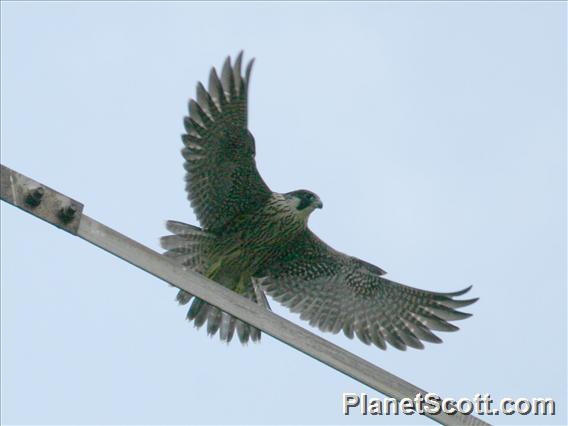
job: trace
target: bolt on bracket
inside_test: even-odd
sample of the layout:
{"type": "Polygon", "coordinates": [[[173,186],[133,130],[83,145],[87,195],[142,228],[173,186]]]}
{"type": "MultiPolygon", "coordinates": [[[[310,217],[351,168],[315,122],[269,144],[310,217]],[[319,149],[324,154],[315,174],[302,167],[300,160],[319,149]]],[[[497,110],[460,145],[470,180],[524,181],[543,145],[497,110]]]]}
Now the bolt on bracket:
{"type": "Polygon", "coordinates": [[[83,204],[64,195],[5,166],[0,164],[0,198],[5,201],[29,213],[75,235],[77,233],[83,210],[83,204]]]}

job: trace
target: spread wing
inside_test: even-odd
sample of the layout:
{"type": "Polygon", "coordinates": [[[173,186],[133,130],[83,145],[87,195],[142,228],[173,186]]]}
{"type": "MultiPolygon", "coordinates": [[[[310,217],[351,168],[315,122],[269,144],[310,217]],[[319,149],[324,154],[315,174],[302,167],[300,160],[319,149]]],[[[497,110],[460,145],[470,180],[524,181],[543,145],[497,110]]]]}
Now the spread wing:
{"type": "Polygon", "coordinates": [[[362,260],[340,253],[328,246],[310,231],[306,230],[285,255],[269,267],[262,285],[268,294],[294,312],[301,313],[300,317],[321,330],[336,333],[342,330],[349,339],[355,335],[366,344],[373,344],[386,350],[386,342],[401,350],[405,350],[407,346],[420,349],[424,347],[422,341],[438,343],[442,341],[431,330],[454,331],[459,328],[449,322],[472,316],[454,309],[472,304],[479,299],[455,300],[456,296],[464,295],[471,287],[452,293],[439,293],[421,290],[400,284],[385,278],[383,270],[362,260]]]}
{"type": "Polygon", "coordinates": [[[221,230],[225,224],[237,215],[256,209],[270,197],[271,192],[259,174],[254,160],[255,152],[254,138],[247,128],[247,92],[253,60],[249,61],[244,77],[241,73],[242,52],[240,52],[232,67],[230,57],[226,59],[219,79],[214,67],[210,74],[208,90],[199,82],[196,91],[196,100],[192,99],[189,103],[189,116],[184,119],[186,133],[182,137],[185,147],[181,150],[185,160],[186,178],[186,188],[189,199],[197,217],[204,229],[213,232],[221,230]]]}

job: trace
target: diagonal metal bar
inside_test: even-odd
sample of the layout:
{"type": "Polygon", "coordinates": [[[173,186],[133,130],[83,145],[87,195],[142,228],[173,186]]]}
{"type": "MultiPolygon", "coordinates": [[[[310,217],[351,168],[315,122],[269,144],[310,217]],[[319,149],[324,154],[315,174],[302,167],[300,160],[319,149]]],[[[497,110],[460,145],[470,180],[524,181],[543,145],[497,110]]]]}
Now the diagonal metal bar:
{"type": "MultiPolygon", "coordinates": [[[[160,254],[83,214],[81,204],[29,178],[1,165],[1,199],[67,231],[76,235],[102,249],[163,280],[194,295],[265,332],[273,337],[387,396],[400,400],[404,398],[414,399],[417,394],[427,395],[426,391],[394,375],[277,315],[212,281],[192,271],[183,268],[160,254]],[[34,198],[34,193],[39,187],[43,188],[39,203],[34,198]],[[66,210],[69,205],[74,206],[70,218],[65,215],[66,210]]],[[[450,415],[445,413],[433,414],[425,412],[426,416],[443,425],[489,425],[473,415],[456,414],[450,415]]]]}

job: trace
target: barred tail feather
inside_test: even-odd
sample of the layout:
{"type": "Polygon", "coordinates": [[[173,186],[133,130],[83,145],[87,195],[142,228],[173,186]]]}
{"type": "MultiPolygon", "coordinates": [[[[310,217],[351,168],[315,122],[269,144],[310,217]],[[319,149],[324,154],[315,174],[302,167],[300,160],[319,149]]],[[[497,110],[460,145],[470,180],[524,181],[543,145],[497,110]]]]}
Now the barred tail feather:
{"type": "Polygon", "coordinates": [[[213,236],[195,226],[175,221],[166,221],[166,227],[173,235],[163,236],[160,240],[160,244],[166,251],[164,255],[185,266],[200,273],[204,273],[207,267],[208,248],[210,243],[214,240],[213,236]]]}
{"type": "MultiPolygon", "coordinates": [[[[232,340],[236,332],[238,339],[242,344],[246,344],[250,341],[257,342],[261,341],[261,331],[255,327],[236,318],[230,315],[216,307],[209,304],[198,298],[194,298],[187,314],[187,319],[193,322],[195,327],[199,329],[207,323],[207,334],[212,337],[219,333],[219,339],[228,343],[232,340]]],[[[180,293],[189,294],[181,289],[176,299],[180,300],[180,293]]]]}
{"type": "MultiPolygon", "coordinates": [[[[187,314],[187,319],[199,328],[207,323],[207,332],[211,337],[218,333],[221,341],[231,342],[236,332],[239,341],[245,345],[249,340],[255,342],[260,341],[261,337],[260,330],[228,314],[183,290],[179,290],[176,299],[180,305],[190,304],[187,314]]],[[[204,274],[209,266],[208,255],[208,246],[214,241],[215,237],[198,227],[180,222],[167,220],[166,227],[173,235],[164,236],[160,240],[161,245],[165,250],[164,255],[181,264],[199,273],[204,274]]],[[[264,293],[254,280],[248,287],[250,291],[244,296],[270,309],[264,293]]],[[[234,278],[220,276],[217,282],[232,290],[238,285],[234,278]]]]}
{"type": "Polygon", "coordinates": [[[225,312],[222,312],[222,316],[220,328],[220,341],[226,341],[227,343],[231,341],[234,334],[236,318],[230,315],[225,312]]]}

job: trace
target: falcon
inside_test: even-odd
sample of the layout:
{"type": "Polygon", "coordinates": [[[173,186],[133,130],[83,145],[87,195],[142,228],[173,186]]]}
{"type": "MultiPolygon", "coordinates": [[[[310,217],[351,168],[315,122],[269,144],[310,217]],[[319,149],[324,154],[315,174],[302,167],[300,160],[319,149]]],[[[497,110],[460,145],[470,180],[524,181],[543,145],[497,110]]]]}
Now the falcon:
{"type": "MultiPolygon", "coordinates": [[[[255,140],[247,125],[248,91],[254,58],[242,73],[243,55],[241,50],[233,64],[227,56],[219,76],[214,68],[210,71],[208,89],[198,82],[195,99],[189,100],[189,115],[183,119],[186,133],[182,135],[186,188],[189,200],[201,227],[170,220],[165,224],[171,234],[161,238],[164,255],[253,301],[269,309],[266,294],[322,331],[336,333],[342,332],[349,338],[356,336],[364,343],[386,349],[387,343],[400,350],[410,347],[424,349],[423,341],[437,343],[443,341],[432,331],[455,331],[459,328],[449,322],[472,316],[455,309],[470,305],[479,299],[455,299],[471,290],[471,286],[460,291],[445,293],[422,290],[404,285],[385,278],[385,270],[363,260],[339,252],[317,237],[308,227],[308,220],[312,212],[323,207],[323,203],[315,193],[302,189],[284,193],[272,192],[258,172],[255,161],[255,140]]],[[[177,295],[178,302],[183,305],[191,303],[186,317],[198,328],[206,324],[208,334],[212,336],[218,333],[222,341],[230,342],[235,334],[242,343],[261,340],[261,331],[182,290],[177,295]]]]}

